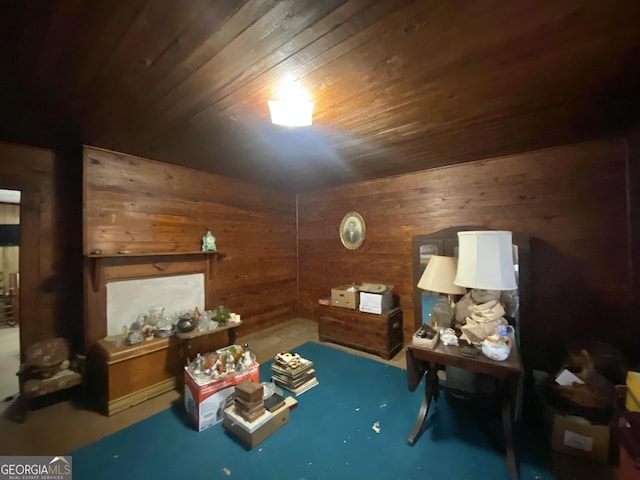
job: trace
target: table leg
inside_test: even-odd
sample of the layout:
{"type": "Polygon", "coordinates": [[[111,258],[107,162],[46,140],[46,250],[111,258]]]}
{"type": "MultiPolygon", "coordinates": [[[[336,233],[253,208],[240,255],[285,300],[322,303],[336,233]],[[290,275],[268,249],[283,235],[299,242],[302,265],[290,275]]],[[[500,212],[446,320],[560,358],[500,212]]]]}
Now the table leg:
{"type": "Polygon", "coordinates": [[[408,387],[411,392],[415,391],[419,385],[422,378],[425,373],[427,365],[423,362],[415,360],[412,353],[410,349],[407,349],[406,352],[407,374],[408,383],[408,387]]]}
{"type": "Polygon", "coordinates": [[[237,327],[233,327],[228,330],[229,335],[229,343],[230,345],[235,344],[237,337],[237,327]]]}
{"type": "Polygon", "coordinates": [[[191,355],[191,346],[189,338],[184,340],[181,340],[181,354],[183,365],[183,366],[188,365],[191,355]]]}
{"type": "Polygon", "coordinates": [[[437,375],[437,368],[432,364],[428,369],[426,375],[425,388],[425,392],[418,415],[416,422],[411,433],[408,438],[407,443],[411,446],[413,446],[422,428],[423,424],[427,417],[431,401],[436,394],[438,378],[437,375]]]}
{"type": "Polygon", "coordinates": [[[514,480],[519,480],[518,472],[514,448],[512,426],[512,420],[510,400],[508,392],[508,382],[504,387],[502,403],[502,419],[507,462],[511,477],[514,480]]]}

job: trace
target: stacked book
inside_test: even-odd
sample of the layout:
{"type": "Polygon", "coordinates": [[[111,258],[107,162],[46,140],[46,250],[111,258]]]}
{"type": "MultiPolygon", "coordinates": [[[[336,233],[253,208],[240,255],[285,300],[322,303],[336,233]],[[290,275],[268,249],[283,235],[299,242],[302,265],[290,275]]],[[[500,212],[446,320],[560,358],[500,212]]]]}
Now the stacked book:
{"type": "Polygon", "coordinates": [[[301,357],[296,353],[284,352],[276,355],[275,360],[272,364],[271,368],[272,372],[272,379],[275,384],[291,392],[296,396],[318,385],[313,362],[307,359],[301,357]]]}
{"type": "Polygon", "coordinates": [[[249,381],[245,381],[235,386],[235,412],[248,422],[253,422],[264,415],[266,412],[263,399],[263,385],[249,381]]]}

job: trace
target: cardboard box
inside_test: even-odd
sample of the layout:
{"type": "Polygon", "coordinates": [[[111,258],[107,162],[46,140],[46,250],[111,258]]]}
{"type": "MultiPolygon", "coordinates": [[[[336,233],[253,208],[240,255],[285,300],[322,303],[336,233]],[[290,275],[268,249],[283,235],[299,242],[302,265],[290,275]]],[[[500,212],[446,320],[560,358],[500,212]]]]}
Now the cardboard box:
{"type": "Polygon", "coordinates": [[[618,470],[619,474],[618,478],[621,480],[640,480],[640,470],[637,466],[637,462],[636,459],[632,458],[628,450],[622,446],[619,448],[620,452],[619,468],[618,470]]]}
{"type": "Polygon", "coordinates": [[[419,347],[433,349],[437,344],[439,339],[439,335],[440,334],[436,333],[431,339],[427,338],[423,338],[415,334],[412,337],[412,341],[411,343],[419,347]]]}
{"type": "Polygon", "coordinates": [[[382,293],[374,293],[360,292],[360,300],[359,307],[360,311],[369,313],[380,314],[393,308],[393,294],[391,290],[388,290],[382,293]]]}
{"type": "Polygon", "coordinates": [[[267,423],[273,418],[273,412],[267,411],[266,410],[258,417],[252,421],[249,421],[242,417],[236,404],[228,407],[224,411],[224,418],[233,424],[238,426],[248,433],[253,433],[267,423]]]}
{"type": "Polygon", "coordinates": [[[640,480],[640,413],[636,412],[625,412],[616,427],[616,436],[619,442],[619,473],[618,478],[621,480],[640,480]]]}
{"type": "Polygon", "coordinates": [[[546,422],[551,425],[550,441],[552,450],[558,452],[588,459],[605,464],[609,464],[610,429],[608,425],[601,425],[593,424],[588,420],[578,416],[563,415],[556,410],[547,406],[545,412],[546,422]]]}
{"type": "Polygon", "coordinates": [[[627,391],[625,403],[625,406],[628,411],[636,412],[640,412],[640,372],[628,371],[626,379],[627,391]]]}
{"type": "Polygon", "coordinates": [[[241,440],[248,448],[253,448],[263,441],[269,436],[286,424],[289,420],[290,411],[298,402],[292,397],[287,397],[283,406],[271,413],[271,418],[265,423],[254,429],[251,424],[235,420],[233,413],[234,406],[228,407],[225,411],[223,426],[241,440]]]}
{"type": "Polygon", "coordinates": [[[250,379],[259,384],[259,364],[255,361],[252,366],[243,371],[207,382],[203,382],[193,377],[185,366],[184,379],[185,407],[194,424],[196,430],[202,431],[223,421],[224,409],[233,403],[236,385],[250,379]]]}
{"type": "Polygon", "coordinates": [[[331,305],[351,309],[357,309],[359,304],[360,293],[357,288],[353,291],[348,290],[353,287],[351,285],[345,285],[331,289],[331,305]]]}

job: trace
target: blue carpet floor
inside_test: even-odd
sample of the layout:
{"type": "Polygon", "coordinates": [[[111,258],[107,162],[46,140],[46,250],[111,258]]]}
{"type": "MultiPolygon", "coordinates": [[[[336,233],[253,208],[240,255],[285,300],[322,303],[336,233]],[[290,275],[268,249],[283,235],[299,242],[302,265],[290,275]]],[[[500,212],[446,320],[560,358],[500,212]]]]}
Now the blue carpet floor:
{"type": "MultiPolygon", "coordinates": [[[[424,432],[412,448],[406,441],[415,421],[423,392],[423,384],[414,394],[407,389],[406,371],[329,347],[313,343],[307,343],[293,350],[314,361],[319,385],[297,397],[299,404],[292,412],[288,423],[251,451],[243,447],[220,424],[201,432],[194,431],[182,403],[102,439],[72,452],[74,479],[240,479],[244,480],[435,479],[509,479],[505,455],[495,445],[493,438],[502,438],[499,411],[475,410],[470,402],[449,400],[443,396],[431,408],[424,432]],[[380,430],[377,434],[372,427],[377,421],[380,430]]],[[[520,476],[524,480],[546,480],[554,477],[546,467],[550,455],[547,447],[518,424],[514,431],[520,476]]],[[[261,365],[261,381],[270,381],[270,362],[261,365]]]]}

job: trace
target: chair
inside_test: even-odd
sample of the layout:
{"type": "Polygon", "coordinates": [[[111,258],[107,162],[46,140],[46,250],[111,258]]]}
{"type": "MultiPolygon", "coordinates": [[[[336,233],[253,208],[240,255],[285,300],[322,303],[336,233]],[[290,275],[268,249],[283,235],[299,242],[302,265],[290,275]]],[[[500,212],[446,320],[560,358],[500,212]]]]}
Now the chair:
{"type": "Polygon", "coordinates": [[[76,359],[71,358],[68,341],[64,338],[54,338],[37,342],[27,347],[25,351],[25,361],[18,370],[20,395],[17,401],[16,419],[22,423],[25,419],[32,400],[50,395],[82,384],[83,377],[81,368],[76,359]]]}

